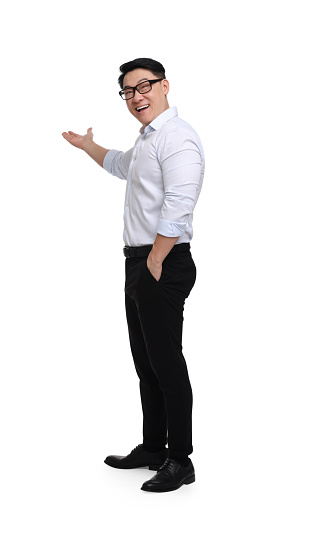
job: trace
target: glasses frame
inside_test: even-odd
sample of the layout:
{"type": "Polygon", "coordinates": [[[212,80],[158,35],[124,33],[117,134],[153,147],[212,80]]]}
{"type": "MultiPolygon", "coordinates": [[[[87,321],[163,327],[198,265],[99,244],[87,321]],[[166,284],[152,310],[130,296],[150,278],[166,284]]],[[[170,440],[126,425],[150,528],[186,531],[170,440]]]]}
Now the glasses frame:
{"type": "Polygon", "coordinates": [[[134,87],[130,87],[128,86],[123,89],[120,91],[119,92],[120,97],[125,101],[134,98],[135,94],[135,91],[137,91],[141,94],[144,94],[150,92],[152,89],[152,84],[161,81],[165,79],[163,78],[158,78],[160,79],[147,80],[141,81],[139,84],[134,87]],[[150,89],[145,92],[140,92],[140,91],[137,87],[147,82],[150,83],[150,89]],[[127,90],[131,90],[133,91],[133,95],[129,98],[124,98],[124,92],[127,90]]]}

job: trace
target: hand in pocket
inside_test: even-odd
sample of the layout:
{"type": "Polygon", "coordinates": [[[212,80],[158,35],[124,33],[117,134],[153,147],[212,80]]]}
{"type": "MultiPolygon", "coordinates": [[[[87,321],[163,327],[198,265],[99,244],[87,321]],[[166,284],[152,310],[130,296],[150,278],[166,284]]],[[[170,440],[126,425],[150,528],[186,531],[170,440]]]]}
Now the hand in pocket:
{"type": "Polygon", "coordinates": [[[150,272],[157,282],[160,280],[162,272],[162,264],[158,264],[148,259],[150,258],[148,256],[147,263],[147,267],[150,272]]]}

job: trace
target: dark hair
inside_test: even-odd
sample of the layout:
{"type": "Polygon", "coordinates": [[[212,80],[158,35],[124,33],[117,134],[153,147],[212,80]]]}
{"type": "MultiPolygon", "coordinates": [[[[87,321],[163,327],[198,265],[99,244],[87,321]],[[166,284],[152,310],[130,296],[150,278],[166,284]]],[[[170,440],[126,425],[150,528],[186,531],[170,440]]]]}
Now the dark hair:
{"type": "Polygon", "coordinates": [[[157,78],[161,77],[165,79],[165,70],[162,64],[150,58],[139,58],[132,61],[122,64],[120,67],[121,74],[118,79],[118,82],[122,90],[123,87],[123,80],[125,75],[129,72],[135,69],[140,68],[146,69],[151,71],[157,78]]]}

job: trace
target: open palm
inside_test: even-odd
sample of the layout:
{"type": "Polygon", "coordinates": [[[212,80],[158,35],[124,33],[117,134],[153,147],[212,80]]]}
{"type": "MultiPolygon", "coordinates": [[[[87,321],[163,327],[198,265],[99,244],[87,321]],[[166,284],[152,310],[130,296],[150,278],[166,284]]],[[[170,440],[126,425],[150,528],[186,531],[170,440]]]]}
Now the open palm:
{"type": "Polygon", "coordinates": [[[88,128],[87,132],[88,133],[84,135],[80,135],[75,133],[71,131],[65,132],[62,133],[62,135],[69,143],[78,148],[84,150],[86,143],[94,139],[93,138],[92,128],[88,128]]]}

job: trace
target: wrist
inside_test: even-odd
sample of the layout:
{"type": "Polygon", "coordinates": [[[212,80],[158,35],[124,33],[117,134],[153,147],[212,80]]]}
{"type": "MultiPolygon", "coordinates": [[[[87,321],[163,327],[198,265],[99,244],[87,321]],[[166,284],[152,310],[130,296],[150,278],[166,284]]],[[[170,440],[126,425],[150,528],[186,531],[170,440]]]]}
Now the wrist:
{"type": "Polygon", "coordinates": [[[148,256],[149,261],[154,265],[161,266],[164,259],[155,251],[154,246],[148,256]]]}
{"type": "Polygon", "coordinates": [[[94,139],[89,138],[90,139],[85,140],[83,145],[83,149],[88,155],[90,150],[94,145],[95,144],[93,140],[94,139]]]}

